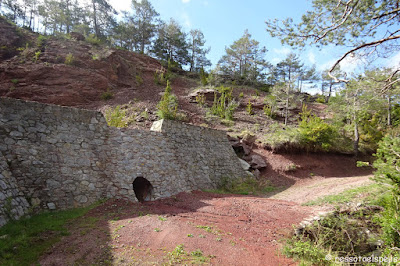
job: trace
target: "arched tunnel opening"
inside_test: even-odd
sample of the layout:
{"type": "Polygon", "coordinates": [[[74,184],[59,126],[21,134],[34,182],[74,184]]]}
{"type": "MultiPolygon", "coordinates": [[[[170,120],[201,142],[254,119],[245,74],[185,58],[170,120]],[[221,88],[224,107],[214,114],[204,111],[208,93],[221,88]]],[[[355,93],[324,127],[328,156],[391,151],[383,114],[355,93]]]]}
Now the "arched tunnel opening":
{"type": "Polygon", "coordinates": [[[139,176],[132,182],[134,192],[136,197],[138,200],[138,201],[142,203],[146,201],[150,201],[152,197],[153,193],[153,187],[151,183],[145,178],[141,176],[139,176]]]}

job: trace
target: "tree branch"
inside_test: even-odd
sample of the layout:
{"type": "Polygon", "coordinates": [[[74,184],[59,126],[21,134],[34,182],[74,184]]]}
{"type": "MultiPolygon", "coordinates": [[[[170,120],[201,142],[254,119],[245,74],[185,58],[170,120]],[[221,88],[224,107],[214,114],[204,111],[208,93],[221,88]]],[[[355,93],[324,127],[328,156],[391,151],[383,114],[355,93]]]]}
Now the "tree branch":
{"type": "Polygon", "coordinates": [[[393,40],[398,39],[400,38],[400,35],[393,35],[395,36],[391,36],[379,40],[363,44],[347,52],[338,60],[335,63],[331,68],[328,73],[329,76],[337,82],[347,82],[350,80],[339,79],[332,74],[332,73],[337,66],[348,56],[353,53],[361,49],[373,46],[379,45],[385,42],[393,40]]]}

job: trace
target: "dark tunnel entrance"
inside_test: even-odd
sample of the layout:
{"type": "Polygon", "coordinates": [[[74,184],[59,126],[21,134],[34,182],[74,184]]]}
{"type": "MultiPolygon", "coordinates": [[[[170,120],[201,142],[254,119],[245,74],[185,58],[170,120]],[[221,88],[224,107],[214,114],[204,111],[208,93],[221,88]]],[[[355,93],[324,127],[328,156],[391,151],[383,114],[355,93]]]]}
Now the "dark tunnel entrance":
{"type": "Polygon", "coordinates": [[[150,201],[152,197],[153,193],[153,187],[151,183],[145,178],[141,176],[139,176],[134,180],[132,184],[135,195],[138,200],[138,201],[142,203],[146,201],[150,201]]]}

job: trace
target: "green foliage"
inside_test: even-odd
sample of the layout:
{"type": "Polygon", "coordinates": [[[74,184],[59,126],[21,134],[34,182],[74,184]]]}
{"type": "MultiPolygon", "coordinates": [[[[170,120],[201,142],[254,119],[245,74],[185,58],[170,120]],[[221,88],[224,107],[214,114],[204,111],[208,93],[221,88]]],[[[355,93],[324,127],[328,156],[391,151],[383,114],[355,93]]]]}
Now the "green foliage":
{"type": "Polygon", "coordinates": [[[17,79],[11,79],[11,82],[15,85],[17,85],[19,82],[19,80],[17,79]]]}
{"type": "Polygon", "coordinates": [[[85,39],[87,42],[93,45],[97,45],[101,44],[102,41],[94,34],[89,34],[85,39]]]}
{"type": "Polygon", "coordinates": [[[310,111],[308,111],[305,105],[301,114],[301,120],[299,124],[299,130],[301,137],[301,141],[306,149],[311,151],[315,151],[322,150],[327,151],[331,149],[335,141],[337,135],[337,131],[333,126],[326,123],[320,118],[314,115],[312,115],[310,111]]]}
{"type": "Polygon", "coordinates": [[[36,51],[34,57],[33,58],[35,63],[38,61],[41,54],[41,51],[36,51]]]}
{"type": "Polygon", "coordinates": [[[42,48],[43,50],[47,42],[48,38],[48,37],[43,35],[39,35],[39,36],[36,41],[36,46],[40,49],[42,50],[42,48]]]}
{"type": "Polygon", "coordinates": [[[235,110],[237,109],[238,105],[234,100],[232,96],[232,93],[233,89],[222,86],[217,88],[216,88],[221,94],[219,98],[218,98],[216,92],[214,95],[214,100],[213,105],[211,108],[211,113],[220,117],[221,118],[228,120],[233,120],[233,115],[235,110]]]}
{"type": "Polygon", "coordinates": [[[239,97],[239,98],[243,98],[244,97],[244,93],[242,92],[240,92],[239,97]]]}
{"type": "Polygon", "coordinates": [[[277,151],[290,151],[288,150],[295,151],[301,149],[301,136],[299,131],[296,127],[292,126],[284,126],[279,123],[275,123],[270,125],[269,129],[269,133],[263,138],[263,142],[269,146],[272,150],[277,151]]]}
{"type": "Polygon", "coordinates": [[[196,100],[197,104],[199,104],[201,106],[205,106],[206,100],[205,95],[203,94],[200,94],[196,95],[196,100]]]}
{"type": "Polygon", "coordinates": [[[160,101],[157,106],[157,114],[160,119],[164,119],[175,120],[177,115],[178,104],[177,99],[175,95],[171,94],[171,87],[169,81],[167,81],[167,85],[164,93],[160,101]]]}
{"type": "Polygon", "coordinates": [[[208,78],[207,80],[208,75],[204,70],[202,67],[200,70],[200,77],[201,85],[205,86],[208,85],[208,78]]]}
{"type": "Polygon", "coordinates": [[[327,252],[314,244],[310,241],[299,241],[295,239],[289,239],[283,249],[283,254],[287,256],[295,259],[299,259],[306,262],[310,263],[313,265],[329,265],[329,262],[325,259],[327,252]]]}
{"type": "Polygon", "coordinates": [[[395,104],[392,108],[392,125],[396,127],[400,126],[400,104],[395,104]]]}
{"type": "Polygon", "coordinates": [[[276,113],[273,112],[273,108],[272,107],[268,105],[264,105],[263,110],[265,115],[273,119],[277,118],[276,117],[276,113]]]}
{"type": "Polygon", "coordinates": [[[130,118],[126,116],[126,110],[121,109],[121,106],[119,105],[114,108],[110,108],[105,111],[105,118],[109,126],[117,127],[124,128],[122,127],[127,127],[130,122],[130,118]]]}
{"type": "Polygon", "coordinates": [[[381,203],[385,209],[381,217],[378,219],[382,226],[383,230],[383,238],[386,244],[390,247],[396,247],[400,246],[400,170],[400,129],[396,128],[383,138],[379,145],[376,155],[377,159],[373,165],[377,170],[375,173],[375,179],[379,182],[386,183],[390,185],[392,189],[390,196],[383,199],[381,203]]]}
{"type": "Polygon", "coordinates": [[[36,264],[40,256],[48,249],[61,239],[62,236],[68,235],[67,223],[72,220],[82,216],[98,204],[94,204],[89,207],[55,212],[47,212],[27,218],[16,221],[12,221],[0,228],[0,236],[6,236],[1,238],[0,239],[0,265],[32,265],[36,264]]]}
{"type": "Polygon", "coordinates": [[[356,164],[357,167],[369,167],[370,165],[370,163],[368,162],[361,161],[357,161],[356,164]]]}
{"type": "Polygon", "coordinates": [[[323,95],[319,95],[317,99],[316,100],[317,103],[325,103],[326,101],[325,97],[323,95]]]}
{"type": "Polygon", "coordinates": [[[379,199],[378,204],[383,207],[384,207],[384,211],[376,219],[382,228],[383,233],[381,237],[385,244],[387,248],[399,247],[400,245],[400,197],[398,193],[393,191],[388,193],[379,199]]]}
{"type": "Polygon", "coordinates": [[[254,115],[253,106],[250,100],[249,101],[246,107],[246,110],[249,115],[254,115]]]}
{"type": "Polygon", "coordinates": [[[68,53],[65,59],[65,62],[63,62],[67,65],[73,65],[74,63],[75,58],[74,58],[73,54],[69,53],[69,55],[68,53]]]}
{"type": "Polygon", "coordinates": [[[380,182],[389,183],[393,188],[396,193],[400,194],[400,128],[397,128],[384,137],[380,143],[376,155],[377,159],[373,165],[377,170],[375,173],[375,179],[380,182]]]}
{"type": "Polygon", "coordinates": [[[110,90],[111,89],[107,88],[107,91],[102,93],[101,95],[101,99],[105,101],[112,99],[114,95],[113,94],[110,90]]]}

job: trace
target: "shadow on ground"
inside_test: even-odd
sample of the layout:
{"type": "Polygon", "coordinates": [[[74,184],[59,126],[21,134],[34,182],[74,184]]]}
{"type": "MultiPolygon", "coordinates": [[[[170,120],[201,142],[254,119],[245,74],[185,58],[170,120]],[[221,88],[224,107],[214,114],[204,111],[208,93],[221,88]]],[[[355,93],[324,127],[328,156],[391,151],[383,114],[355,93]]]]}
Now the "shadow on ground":
{"type": "Polygon", "coordinates": [[[245,196],[215,194],[205,192],[195,191],[190,193],[181,193],[173,197],[141,204],[122,200],[109,200],[104,204],[92,210],[85,216],[73,222],[70,226],[71,234],[58,243],[46,254],[40,260],[41,265],[138,265],[185,264],[202,260],[217,265],[292,265],[292,261],[278,254],[279,245],[278,240],[292,232],[292,224],[298,223],[313,213],[311,208],[284,201],[245,196]],[[183,253],[179,255],[171,251],[183,244],[184,249],[189,255],[183,253]]]}

